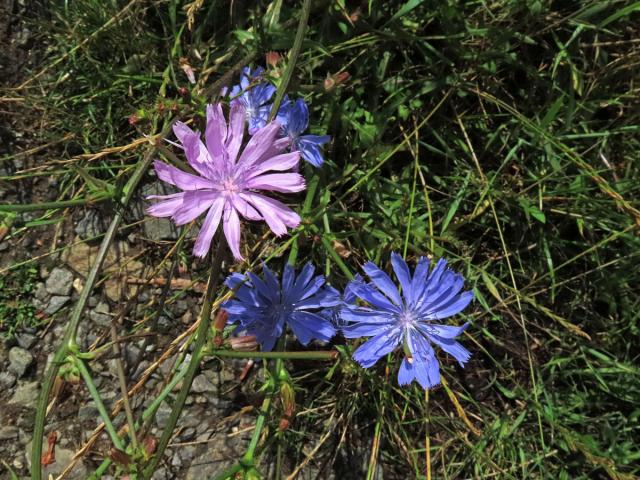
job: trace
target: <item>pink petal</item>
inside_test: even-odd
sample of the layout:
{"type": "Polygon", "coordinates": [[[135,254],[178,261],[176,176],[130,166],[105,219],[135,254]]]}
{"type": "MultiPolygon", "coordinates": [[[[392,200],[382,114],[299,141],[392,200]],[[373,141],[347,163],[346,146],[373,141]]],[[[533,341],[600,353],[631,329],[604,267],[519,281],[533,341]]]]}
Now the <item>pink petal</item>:
{"type": "Polygon", "coordinates": [[[224,145],[227,135],[227,127],[221,104],[219,103],[214,105],[209,104],[206,108],[207,118],[207,122],[205,134],[206,144],[210,154],[215,159],[222,158],[225,150],[224,145]]]}
{"type": "Polygon", "coordinates": [[[181,208],[176,211],[172,218],[176,225],[183,225],[194,220],[211,207],[212,203],[221,196],[218,192],[204,191],[189,191],[184,194],[181,208]]]}
{"type": "Polygon", "coordinates": [[[214,188],[215,186],[211,181],[205,178],[190,174],[182,171],[172,166],[158,160],[154,161],[154,166],[157,174],[160,179],[166,182],[176,186],[183,190],[193,190],[214,188]]]}
{"type": "Polygon", "coordinates": [[[298,165],[300,157],[299,152],[292,152],[290,153],[277,155],[267,159],[254,167],[248,174],[247,178],[252,178],[265,172],[274,170],[277,171],[284,171],[293,168],[298,165]]]}
{"type": "Polygon", "coordinates": [[[178,121],[174,123],[172,128],[175,135],[182,144],[184,144],[186,138],[194,135],[198,136],[198,133],[194,132],[192,129],[182,122],[178,121]]]}
{"type": "Polygon", "coordinates": [[[238,195],[231,195],[229,199],[234,209],[242,216],[250,220],[261,220],[263,219],[257,210],[242,198],[238,195]]]}
{"type": "Polygon", "coordinates": [[[270,229],[278,236],[285,234],[287,232],[286,227],[297,227],[300,223],[300,217],[292,210],[284,204],[274,199],[255,193],[244,193],[240,195],[258,210],[267,223],[270,229]]]}
{"type": "Polygon", "coordinates": [[[239,247],[240,247],[240,223],[238,214],[228,201],[226,202],[224,208],[224,219],[223,226],[224,232],[228,245],[236,260],[243,260],[239,247]]]}
{"type": "Polygon", "coordinates": [[[145,197],[148,199],[155,199],[166,200],[164,201],[158,202],[148,207],[146,210],[149,215],[157,217],[169,217],[173,215],[177,209],[181,208],[184,192],[177,193],[168,195],[152,195],[145,197]]]}
{"type": "Polygon", "coordinates": [[[245,121],[245,108],[238,102],[236,102],[231,105],[230,114],[230,118],[228,135],[226,143],[227,158],[229,163],[233,164],[236,162],[243,138],[245,121]]]}
{"type": "Polygon", "coordinates": [[[223,207],[225,203],[224,199],[221,197],[214,201],[207,215],[194,245],[193,254],[198,257],[202,258],[206,256],[210,248],[213,237],[218,227],[221,217],[223,207]]]}
{"type": "Polygon", "coordinates": [[[245,188],[262,190],[266,190],[289,193],[299,192],[305,189],[305,182],[303,177],[297,173],[282,173],[278,174],[268,174],[257,176],[248,180],[243,184],[245,188]]]}
{"type": "Polygon", "coordinates": [[[185,155],[191,167],[195,170],[202,176],[206,178],[215,178],[218,176],[216,172],[217,170],[214,165],[214,162],[209,152],[202,141],[199,135],[195,135],[188,137],[186,137],[183,143],[184,147],[185,155]]]}
{"type": "Polygon", "coordinates": [[[241,155],[238,163],[238,167],[246,171],[247,170],[264,158],[266,152],[273,148],[274,141],[280,129],[280,124],[277,122],[272,122],[256,132],[244,149],[241,155]]]}

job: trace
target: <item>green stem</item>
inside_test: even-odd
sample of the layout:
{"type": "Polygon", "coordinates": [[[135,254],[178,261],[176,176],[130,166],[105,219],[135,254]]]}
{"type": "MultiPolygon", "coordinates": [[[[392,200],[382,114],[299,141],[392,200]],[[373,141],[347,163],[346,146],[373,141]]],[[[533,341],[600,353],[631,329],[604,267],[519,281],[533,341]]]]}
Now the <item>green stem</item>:
{"type": "MultiPolygon", "coordinates": [[[[181,368],[172,379],[170,383],[168,383],[158,396],[142,413],[142,420],[145,421],[153,416],[159,407],[160,405],[182,379],[183,379],[187,372],[187,368],[181,368]]],[[[96,480],[102,478],[102,475],[111,463],[110,458],[105,458],[98,468],[93,473],[88,480],[96,480]]],[[[137,429],[139,427],[139,423],[135,423],[137,429]]]]}
{"type": "MultiPolygon", "coordinates": [[[[312,203],[316,193],[320,180],[319,175],[314,174],[309,165],[306,165],[306,169],[305,174],[306,178],[311,178],[309,181],[301,215],[303,221],[305,220],[311,209],[312,203]]],[[[295,265],[299,249],[297,238],[292,244],[288,260],[288,264],[295,265]]],[[[301,228],[305,228],[304,224],[301,228]]]]}
{"type": "Polygon", "coordinates": [[[45,202],[29,204],[0,204],[0,212],[30,212],[34,211],[59,209],[94,204],[108,200],[113,198],[113,194],[104,192],[93,196],[82,198],[78,198],[70,200],[60,201],[45,202]]]}
{"type": "MultiPolygon", "coordinates": [[[[55,379],[61,364],[69,352],[69,345],[75,343],[78,326],[102,265],[106,257],[109,247],[115,236],[123,217],[125,208],[133,196],[135,189],[150,165],[157,149],[153,147],[147,153],[136,169],[125,187],[125,193],[121,201],[120,208],[116,209],[115,215],[104,236],[95,261],[89,273],[79,298],[75,306],[65,332],[63,340],[57,351],[45,376],[42,390],[38,399],[34,428],[31,457],[32,461],[32,480],[41,480],[41,466],[42,444],[46,412],[50,393],[55,379]]],[[[158,141],[167,136],[171,130],[172,122],[168,122],[160,134],[158,141]]]]}
{"type": "Polygon", "coordinates": [[[201,353],[207,338],[207,334],[211,321],[211,314],[214,297],[221,271],[225,243],[223,235],[218,234],[219,241],[217,250],[214,254],[207,289],[205,295],[200,322],[196,334],[197,335],[191,359],[180,391],[176,399],[166,426],[158,444],[155,454],[147,468],[143,471],[141,479],[148,480],[153,474],[158,464],[162,458],[165,450],[172,436],[174,428],[182,411],[194,377],[200,363],[201,353]]]}
{"type": "Polygon", "coordinates": [[[83,360],[74,357],[74,362],[80,373],[88,389],[91,396],[96,404],[98,410],[112,441],[116,448],[124,451],[124,447],[121,440],[118,435],[117,431],[112,423],[109,415],[106,409],[99,393],[83,360]]]}
{"type": "Polygon", "coordinates": [[[277,91],[276,96],[269,115],[269,121],[273,120],[276,116],[287,88],[290,81],[301,50],[309,16],[312,0],[304,0],[293,46],[290,52],[289,61],[283,74],[282,79],[277,91]]]}
{"type": "Polygon", "coordinates": [[[261,407],[260,414],[258,417],[250,443],[245,454],[242,459],[243,462],[253,464],[254,457],[256,448],[257,448],[261,435],[271,405],[273,390],[267,393],[264,399],[261,407]]]}
{"type": "Polygon", "coordinates": [[[339,355],[337,351],[314,351],[292,352],[248,352],[228,350],[212,350],[205,353],[208,355],[213,356],[233,358],[254,359],[276,359],[281,360],[285,359],[290,360],[335,360],[339,355]]]}

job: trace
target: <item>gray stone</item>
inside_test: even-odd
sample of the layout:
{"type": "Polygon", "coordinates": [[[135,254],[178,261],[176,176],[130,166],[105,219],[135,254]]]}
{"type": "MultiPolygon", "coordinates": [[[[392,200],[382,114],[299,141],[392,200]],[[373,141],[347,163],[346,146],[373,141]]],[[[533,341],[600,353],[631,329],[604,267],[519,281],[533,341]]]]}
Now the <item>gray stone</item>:
{"type": "Polygon", "coordinates": [[[101,326],[109,327],[111,324],[111,317],[109,314],[110,310],[108,304],[104,302],[99,302],[94,310],[90,311],[89,316],[92,321],[101,326]]]}
{"type": "Polygon", "coordinates": [[[94,402],[91,402],[79,408],[78,415],[78,419],[83,420],[96,420],[99,416],[99,412],[94,402]]]}
{"type": "Polygon", "coordinates": [[[171,407],[165,402],[161,403],[161,404],[156,412],[155,419],[156,424],[159,428],[164,429],[169,418],[171,413],[171,407]]]}
{"type": "Polygon", "coordinates": [[[16,439],[18,438],[18,434],[19,432],[18,428],[14,426],[9,425],[0,428],[0,441],[4,441],[16,439]]]}
{"type": "MultiPolygon", "coordinates": [[[[166,239],[178,239],[178,234],[173,222],[166,218],[157,218],[144,215],[144,207],[153,201],[145,201],[142,206],[139,204],[134,208],[139,211],[135,213],[144,219],[144,228],[145,236],[149,239],[155,241],[166,239]]],[[[142,189],[143,198],[149,195],[163,195],[172,193],[165,185],[158,182],[146,185],[142,189]]]]}
{"type": "Polygon", "coordinates": [[[196,393],[211,392],[216,392],[217,388],[205,375],[201,374],[194,378],[192,386],[192,391],[196,393]]]}
{"type": "Polygon", "coordinates": [[[53,295],[63,296],[67,296],[70,294],[73,284],[73,274],[68,270],[61,268],[54,268],[46,281],[45,285],[47,292],[53,295]]]}
{"type": "Polygon", "coordinates": [[[104,232],[104,223],[98,211],[94,210],[88,210],[85,214],[83,218],[78,222],[75,228],[75,232],[83,239],[90,239],[96,237],[104,232]]]}
{"type": "Polygon", "coordinates": [[[34,334],[24,332],[26,333],[20,333],[16,335],[16,340],[19,346],[25,349],[29,349],[35,345],[38,341],[38,337],[34,334]]]}
{"type": "Polygon", "coordinates": [[[44,311],[46,314],[51,315],[58,311],[70,300],[70,296],[52,296],[47,306],[44,311]]]}
{"type": "Polygon", "coordinates": [[[49,296],[49,295],[46,288],[44,283],[40,282],[37,285],[34,295],[36,299],[41,301],[42,302],[46,301],[49,296]]]}
{"type": "Polygon", "coordinates": [[[35,408],[39,391],[40,381],[35,381],[33,382],[20,382],[15,390],[14,394],[9,401],[10,404],[20,405],[27,408],[35,408]]]}
{"type": "Polygon", "coordinates": [[[8,368],[9,372],[14,373],[18,378],[22,377],[28,368],[33,362],[34,358],[32,354],[23,348],[19,347],[13,347],[9,352],[9,358],[10,364],[8,368]]]}
{"type": "Polygon", "coordinates": [[[16,380],[16,376],[6,371],[2,371],[1,373],[0,371],[0,387],[7,390],[11,388],[15,384],[16,380]]]}

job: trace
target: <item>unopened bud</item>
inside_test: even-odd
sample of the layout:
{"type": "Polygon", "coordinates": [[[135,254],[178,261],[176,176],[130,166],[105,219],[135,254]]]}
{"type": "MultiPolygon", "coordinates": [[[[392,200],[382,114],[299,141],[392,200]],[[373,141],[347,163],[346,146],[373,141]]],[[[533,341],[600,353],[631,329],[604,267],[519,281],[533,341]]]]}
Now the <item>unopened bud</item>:
{"type": "Polygon", "coordinates": [[[349,72],[345,71],[343,72],[339,72],[334,75],[329,75],[324,81],[324,89],[328,92],[333,90],[337,86],[341,85],[345,83],[349,80],[350,76],[349,72]]]}
{"type": "Polygon", "coordinates": [[[276,68],[278,63],[282,60],[282,56],[277,52],[275,51],[270,51],[266,53],[265,60],[267,64],[274,68],[276,68]]]}
{"type": "Polygon", "coordinates": [[[128,121],[131,126],[135,126],[138,122],[139,121],[139,117],[134,113],[135,114],[131,114],[128,118],[128,121]]]}
{"type": "Polygon", "coordinates": [[[248,336],[234,337],[230,338],[229,341],[232,350],[239,351],[253,351],[257,350],[258,344],[255,335],[246,335],[248,336]]]}
{"type": "Polygon", "coordinates": [[[188,98],[190,94],[189,90],[185,87],[179,87],[178,90],[178,94],[183,97],[186,98],[188,98]]]}

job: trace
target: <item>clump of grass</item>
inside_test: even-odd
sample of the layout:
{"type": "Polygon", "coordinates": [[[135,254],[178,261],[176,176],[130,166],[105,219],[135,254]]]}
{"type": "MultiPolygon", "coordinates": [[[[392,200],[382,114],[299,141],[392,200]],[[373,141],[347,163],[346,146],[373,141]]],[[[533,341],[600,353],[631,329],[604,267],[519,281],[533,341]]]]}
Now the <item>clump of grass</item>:
{"type": "Polygon", "coordinates": [[[25,265],[0,276],[0,332],[5,339],[10,339],[18,332],[26,328],[36,328],[40,322],[37,316],[36,309],[32,303],[32,298],[35,290],[38,277],[38,269],[31,265],[25,265]]]}

